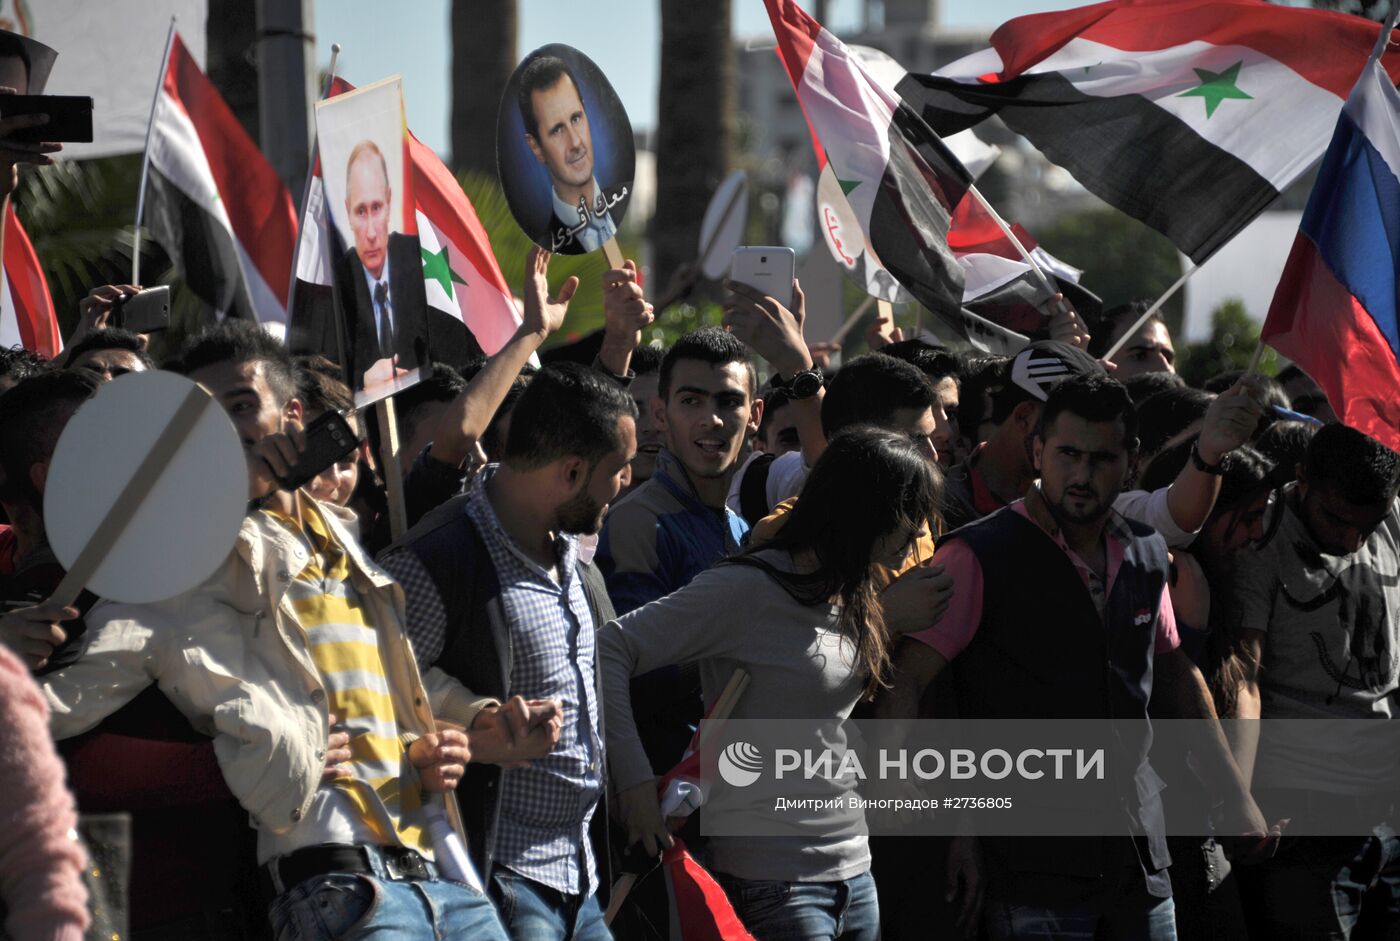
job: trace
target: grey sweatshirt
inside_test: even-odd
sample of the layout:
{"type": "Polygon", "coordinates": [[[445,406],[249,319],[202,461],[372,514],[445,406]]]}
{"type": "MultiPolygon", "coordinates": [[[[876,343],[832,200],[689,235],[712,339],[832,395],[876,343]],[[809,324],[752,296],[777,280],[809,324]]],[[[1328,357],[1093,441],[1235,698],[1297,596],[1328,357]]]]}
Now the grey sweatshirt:
{"type": "MultiPolygon", "coordinates": [[[[629,694],[629,678],[671,664],[699,662],[705,705],[708,710],[737,666],[745,668],[751,678],[730,719],[810,719],[828,722],[847,718],[864,690],[865,673],[853,644],[835,632],[836,610],[831,605],[802,606],[763,570],[743,565],[723,565],[704,571],[685,587],[605,625],[597,639],[604,684],[605,726],[613,786],[619,791],[654,778],[636,730],[629,694]]],[[[861,834],[835,837],[713,837],[710,843],[711,867],[738,878],[806,882],[846,880],[869,870],[868,839],[861,834]]],[[[793,567],[789,554],[770,550],[759,554],[763,560],[785,571],[793,567]]]]}

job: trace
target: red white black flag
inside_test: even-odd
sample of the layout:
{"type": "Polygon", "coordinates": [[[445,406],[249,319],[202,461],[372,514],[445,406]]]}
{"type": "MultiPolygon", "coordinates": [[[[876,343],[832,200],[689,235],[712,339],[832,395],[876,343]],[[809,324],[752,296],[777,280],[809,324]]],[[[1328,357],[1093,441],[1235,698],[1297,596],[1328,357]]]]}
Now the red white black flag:
{"type": "Polygon", "coordinates": [[[149,166],[144,223],[175,263],[186,284],[221,317],[234,316],[276,323],[285,322],[297,216],[287,189],[207,77],[202,72],[176,34],[154,110],[148,152],[149,166]]]}

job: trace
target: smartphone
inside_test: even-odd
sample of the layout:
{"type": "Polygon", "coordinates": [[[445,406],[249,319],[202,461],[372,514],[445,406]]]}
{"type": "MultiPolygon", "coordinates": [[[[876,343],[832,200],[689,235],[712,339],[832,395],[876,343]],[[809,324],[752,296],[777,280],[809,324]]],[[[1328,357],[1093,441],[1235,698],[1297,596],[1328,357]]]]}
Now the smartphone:
{"type": "Polygon", "coordinates": [[[0,99],[0,117],[47,113],[50,122],[41,126],[17,130],[6,136],[12,140],[31,143],[48,142],[91,142],[93,138],[93,98],[83,96],[10,95],[2,95],[0,99]]]}
{"type": "Polygon", "coordinates": [[[730,279],[755,289],[776,299],[790,310],[793,305],[792,283],[795,277],[795,252],[792,248],[771,246],[741,246],[734,251],[731,261],[730,279]]]}
{"type": "Polygon", "coordinates": [[[306,446],[296,464],[291,468],[286,476],[277,478],[280,488],[290,491],[295,491],[355,450],[359,444],[358,438],[344,417],[337,411],[332,410],[322,413],[305,428],[306,446]]]}
{"type": "Polygon", "coordinates": [[[113,303],[113,325],[132,332],[146,334],[168,329],[170,318],[170,288],[164,285],[143,290],[133,295],[123,295],[113,303]]]}

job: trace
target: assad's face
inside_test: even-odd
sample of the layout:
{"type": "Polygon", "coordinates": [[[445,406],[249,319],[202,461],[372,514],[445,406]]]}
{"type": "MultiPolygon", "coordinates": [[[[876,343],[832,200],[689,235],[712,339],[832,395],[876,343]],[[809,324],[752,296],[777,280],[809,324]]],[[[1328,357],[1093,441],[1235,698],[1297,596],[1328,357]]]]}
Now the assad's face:
{"type": "Polygon", "coordinates": [[[555,190],[585,186],[592,178],[594,165],[589,121],[578,91],[568,75],[561,75],[554,85],[532,92],[531,99],[536,121],[537,135],[527,135],[527,140],[537,160],[544,164],[555,182],[555,190]]]}
{"type": "Polygon", "coordinates": [[[376,280],[382,274],[386,257],[391,199],[391,190],[383,168],[375,155],[367,153],[360,156],[351,167],[347,179],[347,210],[358,256],[366,269],[376,280]]]}

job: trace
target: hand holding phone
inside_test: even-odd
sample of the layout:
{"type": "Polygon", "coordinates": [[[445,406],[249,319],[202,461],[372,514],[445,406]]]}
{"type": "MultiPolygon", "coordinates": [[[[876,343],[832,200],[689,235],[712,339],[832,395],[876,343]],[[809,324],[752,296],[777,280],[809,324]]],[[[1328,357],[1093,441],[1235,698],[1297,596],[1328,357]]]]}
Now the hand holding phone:
{"type": "Polygon", "coordinates": [[[736,253],[731,278],[727,284],[731,292],[725,303],[724,326],[782,375],[789,376],[810,368],[813,362],[803,334],[805,310],[804,297],[793,275],[795,257],[791,249],[741,248],[736,253]],[[739,261],[742,252],[751,260],[739,261]]]}
{"type": "Polygon", "coordinates": [[[753,288],[765,295],[773,297],[791,311],[793,305],[792,284],[795,277],[795,252],[792,248],[773,246],[741,246],[735,250],[731,260],[730,279],[753,288]]]}
{"type": "Polygon", "coordinates": [[[93,98],[84,96],[65,96],[0,94],[0,119],[4,119],[0,136],[9,141],[37,144],[44,142],[91,142],[93,138],[93,98]],[[36,120],[41,115],[45,120],[36,120]]]}
{"type": "Polygon", "coordinates": [[[112,312],[113,326],[140,334],[147,334],[168,329],[170,310],[170,287],[158,286],[130,294],[120,294],[112,302],[112,312]]]}
{"type": "Polygon", "coordinates": [[[358,438],[346,420],[339,412],[333,410],[322,413],[304,429],[305,445],[295,462],[282,474],[275,477],[280,488],[289,491],[295,491],[355,450],[359,444],[358,438]]]}
{"type": "MultiPolygon", "coordinates": [[[[0,197],[6,196],[18,186],[18,163],[25,163],[41,166],[50,165],[55,161],[50,155],[62,149],[62,144],[42,136],[44,129],[51,121],[47,114],[22,114],[0,107],[0,197]],[[25,137],[38,131],[37,143],[25,137]]],[[[13,88],[0,86],[0,103],[18,98],[13,88]]]]}

